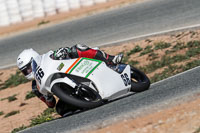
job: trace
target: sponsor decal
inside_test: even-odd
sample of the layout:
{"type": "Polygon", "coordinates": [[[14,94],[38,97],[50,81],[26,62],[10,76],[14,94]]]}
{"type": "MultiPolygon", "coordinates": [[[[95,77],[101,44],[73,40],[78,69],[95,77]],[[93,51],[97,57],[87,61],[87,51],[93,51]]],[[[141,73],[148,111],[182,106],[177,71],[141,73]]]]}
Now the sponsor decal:
{"type": "Polygon", "coordinates": [[[64,67],[64,64],[62,62],[57,68],[58,72],[59,71],[64,67]]]}
{"type": "Polygon", "coordinates": [[[84,71],[80,72],[83,73],[84,73],[84,72],[86,68],[87,70],[89,65],[90,68],[92,64],[91,62],[90,64],[88,60],[86,60],[82,61],[82,63],[74,70],[77,72],[78,72],[84,69],[84,71]]]}
{"type": "Polygon", "coordinates": [[[67,73],[76,75],[85,77],[87,78],[99,65],[103,62],[101,61],[93,59],[83,58],[79,61],[76,61],[76,64],[73,64],[73,67],[70,67],[70,71],[69,69],[65,72],[67,73]]]}

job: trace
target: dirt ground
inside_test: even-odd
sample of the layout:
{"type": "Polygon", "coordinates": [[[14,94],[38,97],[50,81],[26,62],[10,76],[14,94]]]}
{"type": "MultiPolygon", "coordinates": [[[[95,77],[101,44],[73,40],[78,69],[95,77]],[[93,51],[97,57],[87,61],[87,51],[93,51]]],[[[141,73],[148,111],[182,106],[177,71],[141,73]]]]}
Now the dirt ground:
{"type": "MultiPolygon", "coordinates": [[[[35,117],[40,114],[46,109],[46,105],[41,102],[36,98],[32,98],[28,100],[25,100],[25,95],[26,97],[27,92],[31,91],[31,82],[28,83],[19,85],[19,86],[12,88],[10,88],[0,91],[0,99],[3,99],[16,94],[16,96],[17,100],[10,102],[7,101],[9,100],[0,100],[0,111],[3,111],[4,114],[6,114],[12,111],[19,111],[19,113],[18,114],[5,118],[4,116],[6,115],[0,115],[0,132],[3,133],[8,133],[12,131],[15,128],[19,127],[23,125],[29,125],[30,121],[30,119],[35,117]]],[[[7,79],[9,78],[10,74],[15,74],[16,70],[16,68],[12,68],[10,69],[4,70],[0,70],[0,79],[2,82],[7,79]]]]}
{"type": "MultiPolygon", "coordinates": [[[[193,100],[183,103],[179,104],[176,106],[170,107],[166,109],[134,119],[127,119],[92,131],[87,131],[90,133],[128,133],[126,132],[135,133],[192,133],[196,131],[200,126],[200,99],[198,94],[193,100]]],[[[17,100],[10,102],[7,100],[0,100],[0,113],[2,110],[4,114],[0,116],[0,133],[9,133],[15,128],[19,127],[23,125],[26,126],[30,124],[30,120],[43,112],[47,107],[47,106],[35,97],[28,100],[24,100],[27,92],[31,91],[31,84],[29,81],[28,83],[19,85],[20,86],[5,89],[0,91],[0,99],[3,99],[9,96],[16,95],[17,100]],[[19,111],[19,113],[15,115],[5,118],[4,115],[12,111],[19,111]]],[[[126,43],[118,46],[106,47],[101,49],[110,54],[116,54],[120,52],[127,51],[133,48],[137,45],[144,47],[156,41],[164,41],[171,42],[172,44],[178,40],[185,41],[189,41],[193,39],[197,39],[200,40],[200,30],[196,30],[194,35],[194,31],[188,31],[183,33],[179,33],[175,34],[158,36],[135,42],[126,43]]],[[[17,31],[21,31],[38,27],[37,25],[42,19],[38,19],[40,20],[24,24],[20,24],[18,28],[18,26],[5,27],[4,29],[0,28],[0,35],[7,35],[17,31]]],[[[0,70],[0,84],[2,84],[5,80],[9,78],[11,74],[15,74],[17,68],[11,68],[9,69],[0,70]]],[[[46,20],[50,20],[51,24],[55,23],[60,20],[64,21],[68,15],[55,19],[53,16],[44,19],[46,20]]],[[[138,56],[137,60],[144,63],[142,64],[148,63],[147,56],[142,58],[138,56]]],[[[159,55],[165,54],[161,49],[159,55]]],[[[96,6],[101,6],[97,9],[101,9],[104,4],[96,6]]],[[[123,3],[124,3],[124,0],[117,0],[123,3]]],[[[110,8],[112,6],[106,6],[106,8],[110,8]]],[[[74,13],[71,13],[71,17],[73,17],[74,13]]],[[[120,4],[116,2],[116,6],[120,4]]],[[[126,0],[130,2],[134,0],[126,0]]],[[[90,10],[88,8],[84,10],[90,10]]],[[[178,52],[184,52],[183,50],[178,52]]],[[[74,12],[79,12],[78,10],[74,12]]],[[[134,58],[134,56],[130,58],[134,58]]]]}

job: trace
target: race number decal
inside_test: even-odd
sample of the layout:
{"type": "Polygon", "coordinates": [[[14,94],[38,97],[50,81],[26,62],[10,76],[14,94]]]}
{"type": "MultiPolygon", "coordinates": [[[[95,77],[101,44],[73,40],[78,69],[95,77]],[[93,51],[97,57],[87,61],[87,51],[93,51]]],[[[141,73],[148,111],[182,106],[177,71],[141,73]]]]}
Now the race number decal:
{"type": "Polygon", "coordinates": [[[36,70],[35,76],[36,80],[41,84],[41,79],[43,78],[44,74],[43,70],[41,70],[43,69],[38,67],[37,72],[36,70]]]}
{"type": "Polygon", "coordinates": [[[127,86],[131,84],[131,82],[127,74],[128,73],[123,73],[125,74],[121,74],[121,77],[126,87],[127,86]]]}

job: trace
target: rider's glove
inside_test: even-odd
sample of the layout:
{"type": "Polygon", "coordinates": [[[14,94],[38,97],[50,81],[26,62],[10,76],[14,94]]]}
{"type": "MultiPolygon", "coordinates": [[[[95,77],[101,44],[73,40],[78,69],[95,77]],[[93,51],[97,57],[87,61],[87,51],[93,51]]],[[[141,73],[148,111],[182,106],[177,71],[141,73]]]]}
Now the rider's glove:
{"type": "Polygon", "coordinates": [[[69,54],[71,50],[69,50],[71,49],[67,47],[65,48],[60,48],[56,51],[54,51],[54,58],[57,59],[61,60],[64,59],[68,59],[69,58],[69,54]]]}
{"type": "Polygon", "coordinates": [[[32,82],[32,91],[39,99],[42,95],[39,91],[37,87],[36,82],[34,79],[32,82]]]}

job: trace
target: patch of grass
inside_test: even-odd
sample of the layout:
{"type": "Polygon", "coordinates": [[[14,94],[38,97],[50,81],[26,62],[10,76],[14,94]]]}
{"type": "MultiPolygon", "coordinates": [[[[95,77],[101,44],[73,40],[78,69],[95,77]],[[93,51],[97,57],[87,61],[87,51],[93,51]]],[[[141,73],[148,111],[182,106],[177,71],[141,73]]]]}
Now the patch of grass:
{"type": "Polygon", "coordinates": [[[20,113],[18,110],[16,111],[12,111],[5,115],[4,117],[6,118],[17,114],[20,113]]]}
{"type": "Polygon", "coordinates": [[[190,31],[191,36],[189,37],[194,38],[192,37],[198,33],[194,31],[190,31]]]}
{"type": "Polygon", "coordinates": [[[159,58],[157,53],[153,53],[153,52],[148,55],[150,61],[154,60],[158,58],[159,58]]]}
{"type": "Polygon", "coordinates": [[[181,50],[185,48],[186,48],[186,47],[184,42],[177,42],[176,45],[174,45],[172,49],[176,51],[181,50]]]}
{"type": "Polygon", "coordinates": [[[42,123],[50,121],[54,119],[51,114],[56,112],[57,111],[53,108],[54,109],[50,108],[48,108],[45,110],[44,111],[40,116],[39,114],[36,118],[32,119],[31,118],[31,122],[30,126],[34,126],[42,123]]]}
{"type": "Polygon", "coordinates": [[[146,73],[150,73],[154,71],[159,68],[163,67],[163,66],[160,61],[153,61],[152,63],[147,65],[143,67],[139,67],[140,70],[146,73]]]}
{"type": "Polygon", "coordinates": [[[29,127],[27,126],[22,125],[21,127],[13,129],[11,133],[15,133],[25,129],[29,127]]]}
{"type": "Polygon", "coordinates": [[[7,99],[7,97],[5,98],[1,98],[0,101],[3,101],[7,99]]]}
{"type": "Polygon", "coordinates": [[[200,41],[196,40],[192,41],[189,41],[187,44],[188,49],[189,48],[193,48],[200,47],[200,41]]]}
{"type": "Polygon", "coordinates": [[[38,115],[37,117],[31,120],[31,126],[34,126],[42,123],[47,122],[53,119],[52,116],[50,116],[38,115]]]}
{"type": "Polygon", "coordinates": [[[43,24],[47,24],[51,21],[47,21],[43,20],[39,23],[38,22],[38,26],[45,25],[43,24]]]}
{"type": "Polygon", "coordinates": [[[166,50],[165,53],[166,55],[169,54],[176,52],[177,51],[170,50],[166,50]]]}
{"type": "Polygon", "coordinates": [[[37,116],[36,118],[31,119],[31,124],[28,126],[26,126],[22,125],[21,127],[13,129],[11,133],[16,133],[17,132],[33,126],[46,122],[50,121],[54,119],[51,115],[56,112],[55,108],[46,108],[48,109],[44,110],[42,114],[37,116]]]}
{"type": "Polygon", "coordinates": [[[168,50],[164,52],[167,54],[173,53],[179,50],[181,50],[185,48],[189,48],[188,49],[186,53],[186,56],[191,57],[195,56],[200,54],[200,41],[189,41],[186,45],[182,42],[178,42],[172,49],[173,50],[168,50]]]}
{"type": "Polygon", "coordinates": [[[149,43],[153,41],[154,40],[147,39],[144,41],[149,43]]]}
{"type": "Polygon", "coordinates": [[[4,112],[2,111],[0,111],[0,116],[4,114],[4,112]]]}
{"type": "Polygon", "coordinates": [[[192,57],[200,54],[200,47],[196,48],[193,48],[189,49],[186,53],[187,56],[192,57]]]}
{"type": "Polygon", "coordinates": [[[53,117],[50,115],[45,115],[41,114],[43,115],[39,115],[35,118],[30,120],[32,121],[31,122],[30,126],[34,126],[39,124],[53,120],[53,117]]]}
{"type": "Polygon", "coordinates": [[[165,68],[163,72],[155,74],[154,76],[150,78],[151,82],[153,83],[164,79],[174,75],[181,72],[179,69],[180,69],[180,67],[175,65],[170,65],[166,68],[165,68]]]}
{"type": "Polygon", "coordinates": [[[174,52],[170,50],[166,50],[165,53],[165,54],[169,54],[174,52]]]}
{"type": "Polygon", "coordinates": [[[154,44],[155,45],[154,50],[157,50],[162,49],[160,50],[167,48],[168,48],[172,45],[169,43],[163,42],[159,42],[154,44]]]}
{"type": "Polygon", "coordinates": [[[192,133],[200,133],[200,127],[194,132],[192,133]]]}
{"type": "Polygon", "coordinates": [[[52,113],[56,113],[56,112],[55,108],[47,108],[47,109],[43,111],[43,115],[51,115],[52,113]]]}
{"type": "Polygon", "coordinates": [[[149,46],[146,46],[144,50],[140,53],[140,56],[142,56],[149,53],[153,52],[152,46],[151,45],[147,45],[149,46]]]}
{"type": "Polygon", "coordinates": [[[180,73],[198,66],[200,66],[200,60],[195,60],[190,62],[189,62],[184,65],[179,66],[173,65],[169,65],[167,69],[166,67],[162,73],[155,74],[153,77],[150,78],[152,83],[155,82],[159,81],[174,75],[180,73]]]}
{"type": "Polygon", "coordinates": [[[196,60],[186,63],[186,65],[182,66],[182,71],[185,71],[195,67],[200,66],[200,60],[196,60]]]}
{"type": "Polygon", "coordinates": [[[184,55],[176,55],[171,57],[170,56],[168,63],[171,64],[178,62],[179,62],[189,59],[189,57],[184,55]]]}
{"type": "Polygon", "coordinates": [[[139,61],[137,61],[131,60],[128,64],[132,66],[139,64],[139,61]]]}
{"type": "Polygon", "coordinates": [[[12,74],[10,78],[4,82],[5,83],[0,86],[0,90],[6,89],[6,88],[10,87],[14,87],[19,85],[20,84],[29,82],[29,80],[28,80],[23,76],[25,75],[22,75],[20,71],[17,71],[15,75],[12,74]]]}
{"type": "Polygon", "coordinates": [[[128,54],[124,54],[123,52],[124,56],[122,60],[122,63],[127,63],[129,58],[130,57],[126,55],[128,54]]]}
{"type": "Polygon", "coordinates": [[[32,98],[37,96],[31,91],[29,91],[26,95],[25,100],[31,99],[32,98]]]}
{"type": "Polygon", "coordinates": [[[176,52],[185,48],[187,48],[187,46],[183,43],[185,42],[177,42],[176,45],[173,46],[171,50],[166,50],[165,53],[168,54],[176,52]]]}
{"type": "Polygon", "coordinates": [[[16,94],[13,95],[5,98],[0,99],[2,100],[1,101],[8,99],[9,103],[10,102],[17,100],[16,96],[18,95],[16,94]]]}
{"type": "Polygon", "coordinates": [[[27,105],[27,103],[22,103],[18,106],[21,107],[27,105]]]}
{"type": "Polygon", "coordinates": [[[16,96],[18,95],[15,94],[13,95],[8,97],[8,101],[11,102],[17,100],[16,96]]]}
{"type": "Polygon", "coordinates": [[[183,34],[178,34],[174,36],[177,38],[179,37],[183,34]]]}
{"type": "Polygon", "coordinates": [[[144,67],[139,68],[144,71],[146,73],[150,73],[158,69],[163,67],[168,66],[177,62],[179,62],[189,59],[189,57],[182,55],[177,55],[172,57],[168,56],[163,56],[160,61],[154,61],[150,64],[144,67]]]}
{"type": "Polygon", "coordinates": [[[127,53],[127,56],[131,56],[129,55],[134,54],[143,50],[143,48],[141,48],[141,47],[137,45],[136,47],[127,53]]]}

